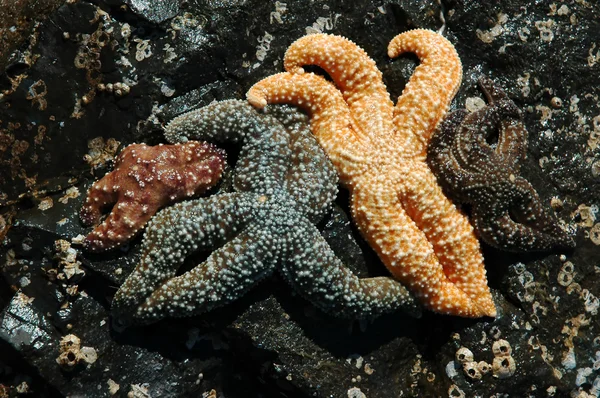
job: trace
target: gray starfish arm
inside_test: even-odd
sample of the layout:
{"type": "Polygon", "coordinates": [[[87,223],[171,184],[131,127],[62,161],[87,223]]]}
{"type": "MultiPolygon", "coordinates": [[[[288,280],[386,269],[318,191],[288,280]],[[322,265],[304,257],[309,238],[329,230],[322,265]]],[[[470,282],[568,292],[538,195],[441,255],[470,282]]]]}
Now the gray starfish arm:
{"type": "MultiPolygon", "coordinates": [[[[289,126],[290,142],[292,153],[289,167],[285,182],[288,191],[295,200],[298,211],[307,215],[311,222],[317,223],[329,209],[338,192],[337,187],[338,179],[337,174],[333,165],[312,133],[308,123],[295,123],[295,125],[289,126]]],[[[278,117],[285,124],[284,118],[278,117]]]]}
{"type": "Polygon", "coordinates": [[[245,194],[233,193],[190,201],[182,202],[160,211],[150,222],[145,232],[142,247],[142,255],[139,263],[114,296],[112,304],[113,317],[119,320],[123,327],[127,325],[130,316],[137,307],[159,286],[166,280],[174,276],[188,254],[218,246],[236,234],[247,222],[251,213],[253,196],[245,194]]]}
{"type": "Polygon", "coordinates": [[[211,254],[206,261],[187,272],[179,276],[169,279],[154,291],[134,312],[134,321],[141,323],[150,323],[166,317],[180,317],[197,315],[232,302],[241,296],[261,280],[272,273],[278,260],[271,235],[257,226],[251,224],[241,233],[222,247],[211,254]]]}
{"type": "Polygon", "coordinates": [[[245,101],[237,100],[229,100],[218,102],[214,102],[205,107],[182,114],[171,121],[165,128],[165,138],[170,142],[185,142],[189,140],[243,144],[236,167],[235,187],[237,191],[262,190],[266,195],[271,192],[285,176],[291,154],[288,133],[285,128],[276,118],[264,113],[260,113],[245,101]]]}
{"type": "Polygon", "coordinates": [[[211,103],[207,106],[181,114],[169,122],[165,128],[165,139],[172,143],[179,143],[193,140],[225,143],[227,142],[242,143],[248,133],[260,127],[261,121],[258,115],[251,106],[244,101],[236,100],[228,100],[211,103]]]}
{"type": "Polygon", "coordinates": [[[488,195],[488,200],[479,202],[473,206],[472,217],[478,235],[490,245],[512,251],[530,251],[560,249],[569,249],[574,247],[574,241],[568,233],[561,229],[556,218],[544,208],[539,197],[531,185],[522,178],[518,177],[511,189],[497,195],[488,195]]]}
{"type": "Polygon", "coordinates": [[[281,268],[282,275],[298,293],[323,311],[336,315],[351,318],[373,318],[384,313],[400,309],[415,317],[420,317],[421,309],[413,297],[401,283],[389,277],[358,278],[337,258],[327,243],[314,226],[306,221],[295,228],[291,255],[281,268]]]}

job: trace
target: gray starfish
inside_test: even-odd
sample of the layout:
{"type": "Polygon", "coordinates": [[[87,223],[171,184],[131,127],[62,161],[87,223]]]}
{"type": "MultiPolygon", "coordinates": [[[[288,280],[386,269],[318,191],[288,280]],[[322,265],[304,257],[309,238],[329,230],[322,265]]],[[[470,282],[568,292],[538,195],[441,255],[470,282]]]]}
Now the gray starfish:
{"type": "Polygon", "coordinates": [[[275,107],[267,114],[260,114],[245,102],[231,100],[216,103],[177,117],[166,127],[166,139],[171,142],[194,140],[237,143],[242,145],[235,171],[234,192],[180,203],[159,212],[151,221],[145,233],[141,261],[115,295],[112,306],[115,321],[122,326],[132,323],[149,323],[164,317],[178,317],[199,314],[237,299],[259,281],[277,268],[294,289],[319,308],[330,313],[347,317],[371,317],[400,308],[418,316],[421,312],[413,298],[400,283],[388,277],[358,278],[338,259],[314,225],[326,212],[337,192],[337,178],[333,167],[309,130],[307,117],[293,108],[275,107]],[[180,276],[175,276],[177,269],[192,252],[216,248],[206,261],[180,276]]]}
{"type": "Polygon", "coordinates": [[[428,151],[428,160],[441,185],[458,202],[472,204],[471,220],[480,238],[491,245],[509,251],[528,251],[573,248],[575,242],[559,225],[555,216],[544,209],[540,198],[529,182],[519,175],[520,164],[527,154],[528,133],[522,121],[522,114],[511,99],[487,77],[482,76],[478,81],[488,101],[488,105],[482,109],[469,114],[466,110],[458,110],[450,114],[440,125],[432,138],[428,151]],[[494,148],[487,140],[498,132],[498,141],[494,148]]]}

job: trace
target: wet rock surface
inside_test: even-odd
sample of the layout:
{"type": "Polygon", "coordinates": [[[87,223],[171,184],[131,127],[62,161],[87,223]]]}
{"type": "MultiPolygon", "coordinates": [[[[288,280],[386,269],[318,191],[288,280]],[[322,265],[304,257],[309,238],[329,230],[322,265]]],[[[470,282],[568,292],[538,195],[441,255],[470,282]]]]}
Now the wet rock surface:
{"type": "MultiPolygon", "coordinates": [[[[597,216],[600,199],[600,20],[597,5],[583,1],[481,3],[473,1],[417,2],[274,2],[256,1],[166,2],[109,0],[68,2],[48,15],[30,34],[37,39],[11,53],[0,78],[0,309],[0,396],[15,396],[27,392],[39,396],[288,396],[354,397],[507,395],[540,397],[597,396],[600,392],[600,263],[600,223],[597,216]],[[292,293],[277,276],[261,283],[239,302],[200,317],[166,321],[117,333],[110,327],[110,298],[137,262],[140,238],[121,250],[101,255],[83,254],[71,240],[88,232],[78,220],[78,212],[90,182],[108,171],[119,148],[133,142],[162,143],[161,124],[183,111],[224,98],[240,98],[256,80],[282,70],[282,57],[288,45],[303,34],[319,31],[343,35],[355,41],[376,60],[393,99],[399,95],[417,63],[410,55],[391,62],[386,55],[387,42],[399,32],[416,27],[439,29],[444,23],[446,36],[454,43],[464,65],[464,80],[453,106],[460,109],[481,95],[475,81],[482,72],[494,79],[524,111],[530,146],[522,173],[576,237],[577,249],[568,253],[507,254],[484,245],[486,269],[500,315],[495,319],[468,320],[427,313],[420,320],[393,313],[372,322],[349,322],[321,313],[292,293]]],[[[347,194],[341,191],[335,208],[319,226],[332,247],[348,266],[361,276],[386,274],[384,269],[347,219],[347,194]]]]}

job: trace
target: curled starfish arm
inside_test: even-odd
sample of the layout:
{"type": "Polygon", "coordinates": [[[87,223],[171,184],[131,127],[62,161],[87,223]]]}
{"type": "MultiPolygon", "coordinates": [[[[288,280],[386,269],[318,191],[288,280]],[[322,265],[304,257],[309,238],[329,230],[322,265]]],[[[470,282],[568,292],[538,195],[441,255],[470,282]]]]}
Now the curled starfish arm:
{"type": "Polygon", "coordinates": [[[472,173],[465,171],[461,163],[454,153],[455,148],[454,144],[457,130],[468,113],[465,109],[460,109],[450,113],[440,124],[431,139],[428,149],[427,161],[429,166],[438,179],[439,184],[443,187],[452,198],[464,202],[468,199],[464,191],[465,183],[472,177],[472,173]]]}
{"type": "MultiPolygon", "coordinates": [[[[429,215],[417,211],[412,207],[414,203],[406,200],[406,196],[402,195],[402,200],[393,188],[386,188],[383,180],[378,189],[356,189],[352,201],[353,215],[361,231],[394,277],[405,284],[416,296],[426,308],[440,313],[471,317],[492,316],[496,314],[489,291],[485,285],[486,279],[483,271],[483,280],[471,282],[483,286],[482,297],[472,297],[458,286],[469,289],[469,276],[479,276],[461,266],[453,266],[444,260],[445,269],[440,261],[432,245],[410,217],[407,211],[411,212],[422,221],[429,215]],[[365,207],[364,203],[370,203],[369,208],[365,207]],[[408,210],[404,209],[403,204],[407,204],[408,210]],[[418,267],[411,266],[419,263],[418,267]]],[[[476,267],[483,268],[480,262],[476,267]]]]}
{"type": "Polygon", "coordinates": [[[520,167],[523,161],[527,156],[527,148],[528,132],[523,123],[519,118],[500,121],[500,133],[498,137],[498,142],[496,146],[496,155],[500,161],[507,165],[507,167],[512,169],[516,172],[520,172],[520,167]]]}
{"type": "MultiPolygon", "coordinates": [[[[382,75],[375,63],[364,50],[351,41],[340,36],[324,34],[315,34],[305,36],[292,43],[286,52],[284,59],[284,67],[288,72],[297,73],[303,73],[303,65],[315,65],[320,67],[328,73],[342,94],[357,122],[362,127],[369,126],[368,134],[388,133],[392,131],[393,104],[382,79],[382,75]]],[[[390,137],[379,137],[383,139],[390,137]]]]}
{"type": "Polygon", "coordinates": [[[420,29],[415,29],[401,34],[392,39],[388,47],[388,54],[390,58],[394,58],[405,52],[413,52],[418,56],[420,63],[398,99],[394,112],[393,122],[396,129],[397,144],[396,148],[401,154],[412,148],[411,154],[424,158],[429,141],[438,123],[442,119],[459,87],[462,80],[462,64],[452,44],[442,36],[432,31],[420,29]]]}
{"type": "MultiPolygon", "coordinates": [[[[175,142],[185,142],[189,139],[214,141],[222,143],[233,143],[242,144],[239,161],[236,166],[239,170],[233,183],[242,191],[268,186],[281,178],[285,173],[287,166],[282,166],[280,159],[287,158],[292,154],[289,145],[289,135],[282,124],[276,119],[269,115],[264,115],[259,118],[254,108],[246,102],[235,100],[227,100],[213,103],[202,108],[188,112],[173,119],[165,128],[165,136],[168,141],[175,142]],[[261,179],[253,178],[260,173],[261,179]]],[[[288,110],[287,115],[291,114],[292,110],[288,110]]]]}
{"type": "MultiPolygon", "coordinates": [[[[499,133],[498,140],[495,151],[500,161],[511,167],[518,172],[521,163],[526,157],[527,148],[528,132],[522,121],[522,114],[516,105],[504,91],[491,79],[482,74],[477,81],[489,104],[487,109],[492,109],[497,115],[490,115],[490,111],[481,118],[492,117],[497,121],[499,133]]],[[[486,138],[492,134],[486,131],[482,133],[486,138]]]]}
{"type": "Polygon", "coordinates": [[[491,105],[473,113],[469,113],[463,109],[451,112],[440,125],[432,138],[428,151],[428,159],[429,165],[436,174],[440,183],[452,197],[464,203],[471,203],[471,198],[480,196],[487,189],[486,184],[490,171],[497,170],[500,165],[505,168],[507,178],[517,173],[519,166],[517,162],[524,156],[522,146],[510,140],[516,135],[522,135],[517,131],[523,126],[501,119],[505,117],[511,117],[515,114],[512,109],[491,105]],[[498,132],[500,126],[499,142],[495,150],[487,143],[487,139],[498,132]],[[499,153],[501,147],[504,153],[499,153]]]}
{"type": "Polygon", "coordinates": [[[314,226],[307,222],[303,222],[294,232],[296,238],[292,240],[292,256],[282,266],[281,273],[284,277],[295,289],[301,295],[323,311],[336,315],[351,318],[373,318],[385,313],[394,311],[399,309],[414,317],[420,317],[422,311],[414,298],[401,283],[389,277],[382,277],[360,278],[353,274],[336,256],[327,243],[314,226]],[[300,242],[311,241],[312,245],[305,245],[300,242]]]}
{"type": "Polygon", "coordinates": [[[555,217],[545,210],[537,193],[528,181],[517,175],[514,182],[507,183],[504,190],[499,187],[491,192],[482,193],[483,201],[476,202],[473,207],[473,218],[476,230],[481,238],[493,246],[511,251],[530,251],[560,249],[572,249],[575,245],[573,238],[559,226],[555,217]]]}
{"type": "MultiPolygon", "coordinates": [[[[450,151],[458,162],[458,166],[467,174],[480,175],[487,175],[491,169],[497,168],[499,164],[503,164],[507,170],[516,174],[516,170],[511,170],[513,159],[509,159],[498,153],[498,146],[495,150],[488,143],[498,131],[498,127],[502,125],[506,117],[514,117],[516,108],[510,104],[493,104],[473,113],[467,114],[457,126],[446,125],[442,128],[451,129],[445,133],[451,135],[452,139],[450,151]]],[[[509,144],[501,131],[498,137],[499,144],[503,144],[503,149],[511,152],[514,148],[513,144],[509,144]]]]}
{"type": "Polygon", "coordinates": [[[351,180],[361,175],[364,171],[365,158],[370,153],[368,141],[363,137],[357,134],[358,128],[350,113],[347,105],[338,90],[330,83],[320,76],[311,73],[295,74],[285,72],[270,76],[260,81],[250,88],[247,94],[248,102],[258,108],[263,108],[269,103],[289,103],[300,107],[311,114],[311,127],[318,141],[334,164],[338,165],[337,169],[342,183],[349,184],[351,180]],[[339,144],[344,141],[344,145],[339,144]]]}
{"type": "Polygon", "coordinates": [[[152,322],[165,317],[180,317],[197,315],[229,303],[240,297],[260,281],[274,271],[277,261],[271,250],[274,242],[267,232],[258,227],[254,227],[243,231],[218,250],[212,253],[204,263],[200,264],[191,270],[179,276],[169,279],[155,290],[137,309],[134,314],[135,318],[148,322],[152,322]]]}
{"type": "Polygon", "coordinates": [[[225,153],[211,144],[195,142],[190,142],[180,145],[166,145],[148,146],[144,144],[133,144],[124,149],[117,159],[114,169],[91,187],[85,203],[80,212],[80,217],[85,224],[98,223],[102,210],[114,205],[109,216],[86,237],[84,244],[87,250],[97,252],[114,248],[126,242],[139,232],[157,211],[168,203],[201,194],[216,184],[220,178],[225,162],[225,153]]]}
{"type": "Polygon", "coordinates": [[[174,276],[186,257],[196,251],[206,250],[220,245],[236,234],[247,222],[253,203],[245,194],[231,193],[219,198],[213,197],[180,203],[162,210],[151,220],[145,234],[140,262],[114,296],[112,307],[113,315],[117,325],[124,327],[133,322],[142,322],[146,320],[138,312],[138,308],[155,289],[174,276]]]}

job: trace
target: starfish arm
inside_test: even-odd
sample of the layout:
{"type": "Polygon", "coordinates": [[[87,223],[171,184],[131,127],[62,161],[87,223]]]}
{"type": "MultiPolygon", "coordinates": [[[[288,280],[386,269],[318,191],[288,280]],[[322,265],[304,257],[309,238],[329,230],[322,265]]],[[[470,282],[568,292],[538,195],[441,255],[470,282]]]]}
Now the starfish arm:
{"type": "MultiPolygon", "coordinates": [[[[382,176],[377,186],[356,187],[352,200],[353,217],[363,235],[375,250],[392,275],[409,288],[426,308],[436,312],[468,317],[495,316],[496,312],[488,289],[485,285],[485,277],[480,260],[481,255],[477,250],[473,252],[458,250],[474,259],[479,270],[472,271],[462,266],[452,266],[446,257],[441,264],[437,254],[425,233],[420,230],[403,207],[402,203],[406,204],[413,216],[423,219],[430,209],[425,209],[421,212],[411,208],[416,204],[403,195],[401,199],[394,188],[389,186],[389,181],[393,179],[388,176],[382,176]],[[482,297],[473,297],[461,288],[469,288],[469,277],[483,277],[473,282],[481,289],[469,289],[480,290],[482,297]]],[[[453,223],[445,220],[437,214],[431,222],[453,223]]],[[[463,265],[471,265],[472,261],[465,259],[453,259],[463,265]]],[[[452,242],[460,247],[464,247],[458,235],[451,234],[460,241],[452,242]]],[[[478,249],[476,239],[468,248],[478,249]]],[[[438,198],[425,198],[428,203],[438,198]]],[[[441,239],[437,238],[436,246],[439,246],[441,239]]],[[[469,224],[460,226],[467,229],[469,224]]],[[[444,216],[452,218],[452,213],[444,216]]]]}
{"type": "Polygon", "coordinates": [[[462,291],[487,315],[495,316],[495,309],[487,283],[486,273],[479,244],[473,229],[465,215],[457,210],[455,206],[448,200],[437,183],[434,176],[425,164],[415,161],[400,178],[401,184],[404,188],[399,195],[400,201],[410,218],[415,221],[431,244],[438,260],[442,266],[447,277],[456,287],[462,291]]]}
{"type": "Polygon", "coordinates": [[[518,172],[521,162],[526,156],[528,141],[528,132],[522,122],[522,114],[516,105],[510,98],[496,83],[486,76],[483,75],[479,77],[478,82],[489,104],[488,108],[496,108],[493,110],[499,114],[494,118],[499,120],[500,132],[498,136],[498,142],[495,150],[502,162],[513,169],[518,172]]]}
{"type": "Polygon", "coordinates": [[[172,143],[180,143],[194,140],[227,143],[243,143],[249,131],[259,125],[260,120],[251,106],[242,101],[234,100],[227,100],[214,102],[204,107],[181,114],[169,122],[165,128],[165,139],[172,143]]]}
{"type": "Polygon", "coordinates": [[[516,176],[516,181],[510,183],[503,189],[488,190],[473,207],[472,218],[476,229],[481,239],[493,246],[516,252],[561,249],[571,249],[575,246],[574,241],[559,225],[557,219],[543,207],[541,200],[532,186],[524,179],[516,176]]]}
{"type": "Polygon", "coordinates": [[[174,276],[186,257],[193,252],[212,248],[221,244],[233,236],[248,222],[253,204],[253,195],[234,193],[179,203],[161,211],[151,220],[144,236],[141,261],[116,293],[111,306],[116,325],[126,326],[133,321],[132,317],[136,310],[153,291],[167,280],[174,276]]]}
{"type": "Polygon", "coordinates": [[[421,313],[420,308],[413,297],[400,282],[388,277],[359,278],[355,275],[339,260],[316,228],[306,220],[295,228],[292,246],[292,254],[282,266],[281,272],[284,277],[294,288],[298,293],[323,311],[348,318],[373,318],[385,313],[400,309],[413,316],[419,317],[421,313]]]}
{"type": "Polygon", "coordinates": [[[498,170],[498,162],[501,161],[486,141],[486,137],[494,133],[499,122],[498,107],[487,107],[481,110],[470,113],[463,109],[452,112],[439,125],[430,142],[428,149],[428,164],[438,178],[438,182],[444,187],[453,198],[464,203],[470,203],[472,197],[485,188],[485,182],[488,175],[498,170]]]}
{"type": "Polygon", "coordinates": [[[240,297],[260,281],[274,271],[278,256],[272,250],[274,244],[272,240],[271,231],[266,231],[259,226],[249,227],[219,249],[213,252],[204,263],[181,275],[167,280],[146,299],[135,311],[134,317],[143,322],[152,322],[165,317],[181,317],[197,315],[232,302],[240,297]]]}
{"type": "Polygon", "coordinates": [[[358,133],[358,129],[343,98],[337,89],[323,78],[312,73],[298,74],[285,73],[274,74],[260,81],[250,88],[247,94],[248,102],[258,108],[263,108],[269,103],[287,103],[299,106],[311,114],[311,128],[317,139],[337,169],[341,182],[347,185],[354,179],[363,174],[366,157],[370,153],[368,141],[358,133]]]}
{"type": "Polygon", "coordinates": [[[115,170],[108,173],[101,179],[93,184],[88,191],[86,200],[80,211],[80,218],[85,225],[93,225],[100,222],[104,209],[114,204],[118,198],[118,191],[114,188],[118,187],[118,174],[116,170],[121,162],[120,161],[124,153],[122,152],[115,163],[115,170]]]}
{"type": "Polygon", "coordinates": [[[338,192],[337,186],[338,178],[335,169],[314,136],[311,132],[307,116],[298,112],[288,115],[279,115],[288,107],[273,107],[270,111],[275,113],[277,118],[286,126],[290,135],[291,155],[288,163],[289,167],[285,182],[287,190],[296,202],[298,211],[306,215],[314,223],[318,222],[330,208],[338,192]]]}
{"type": "Polygon", "coordinates": [[[388,54],[391,59],[405,52],[414,52],[418,57],[420,62],[403,91],[396,104],[393,122],[396,129],[396,147],[400,154],[404,153],[411,148],[411,155],[424,158],[429,141],[437,125],[445,114],[462,81],[462,64],[452,44],[442,36],[432,31],[419,29],[415,29],[401,34],[392,39],[388,47],[388,54]]]}
{"type": "Polygon", "coordinates": [[[259,189],[258,186],[271,186],[276,181],[280,180],[285,172],[285,167],[280,160],[290,156],[289,139],[284,127],[278,120],[268,115],[258,114],[254,108],[245,101],[233,100],[227,100],[213,103],[202,108],[185,113],[172,120],[165,128],[165,138],[171,142],[185,142],[190,139],[225,143],[229,142],[243,144],[236,167],[238,171],[234,180],[238,191],[247,191],[253,189],[259,189]],[[259,172],[263,177],[258,181],[251,177],[259,172]]]}
{"type": "Polygon", "coordinates": [[[465,203],[467,197],[464,191],[465,183],[472,177],[472,173],[465,170],[455,155],[455,140],[457,130],[468,113],[463,108],[452,112],[441,122],[433,135],[428,148],[427,161],[429,166],[437,178],[438,182],[452,198],[465,203]]]}
{"type": "Polygon", "coordinates": [[[144,227],[158,209],[157,206],[148,206],[136,200],[118,203],[106,219],[84,238],[84,246],[88,251],[97,252],[110,249],[126,243],[144,227]]]}
{"type": "Polygon", "coordinates": [[[303,73],[302,65],[317,65],[327,72],[341,92],[359,126],[364,129],[366,133],[379,135],[379,139],[385,140],[393,129],[392,123],[393,105],[382,79],[382,75],[375,63],[364,50],[351,41],[340,36],[324,34],[315,34],[305,36],[292,43],[286,52],[284,59],[284,67],[288,72],[297,73],[303,73]]]}
{"type": "Polygon", "coordinates": [[[519,172],[521,164],[527,156],[528,136],[528,132],[523,123],[518,119],[512,119],[510,120],[505,120],[500,123],[500,133],[498,138],[498,142],[496,146],[496,151],[497,156],[507,167],[512,169],[516,172],[519,172]]]}

